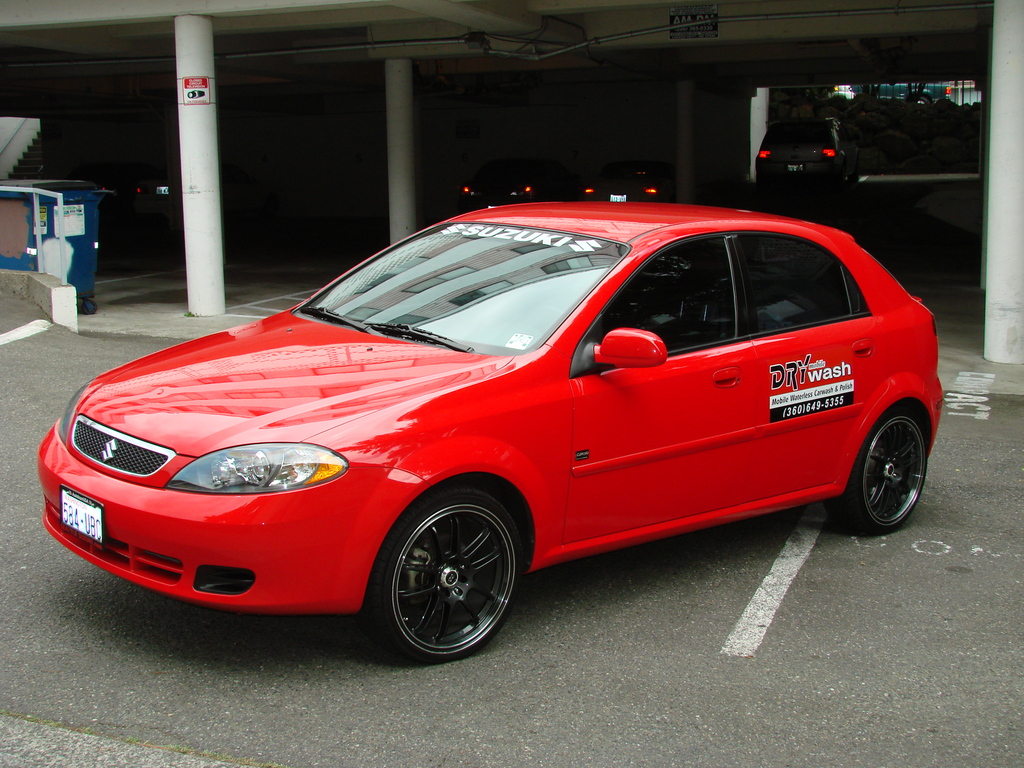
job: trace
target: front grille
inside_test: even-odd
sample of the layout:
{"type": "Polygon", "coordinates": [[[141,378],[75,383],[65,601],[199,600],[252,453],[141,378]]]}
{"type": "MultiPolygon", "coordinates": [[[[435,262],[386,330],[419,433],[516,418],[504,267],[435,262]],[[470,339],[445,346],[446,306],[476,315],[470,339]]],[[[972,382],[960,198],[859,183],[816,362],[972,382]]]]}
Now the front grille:
{"type": "Polygon", "coordinates": [[[138,439],[99,424],[83,416],[79,416],[74,425],[72,441],[76,449],[93,460],[105,466],[118,471],[137,476],[148,476],[159,470],[175,455],[173,451],[138,439]]]}

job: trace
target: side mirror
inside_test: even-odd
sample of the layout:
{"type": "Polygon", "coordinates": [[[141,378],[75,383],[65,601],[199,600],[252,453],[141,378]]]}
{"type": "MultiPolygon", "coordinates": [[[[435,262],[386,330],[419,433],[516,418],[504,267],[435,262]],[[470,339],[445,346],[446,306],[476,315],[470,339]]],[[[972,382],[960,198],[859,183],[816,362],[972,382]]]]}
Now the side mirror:
{"type": "Polygon", "coordinates": [[[600,344],[594,346],[594,358],[596,363],[610,365],[621,368],[640,368],[653,367],[663,364],[667,358],[667,349],[663,340],[652,332],[631,328],[620,328],[608,332],[600,344]]]}

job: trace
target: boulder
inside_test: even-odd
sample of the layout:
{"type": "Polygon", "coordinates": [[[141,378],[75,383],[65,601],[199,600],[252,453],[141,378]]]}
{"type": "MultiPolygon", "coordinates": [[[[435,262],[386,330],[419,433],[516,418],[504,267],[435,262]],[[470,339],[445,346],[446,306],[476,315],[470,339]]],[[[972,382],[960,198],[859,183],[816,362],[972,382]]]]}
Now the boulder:
{"type": "Polygon", "coordinates": [[[880,148],[891,161],[898,163],[911,158],[918,154],[918,146],[911,137],[901,131],[890,129],[878,133],[875,137],[875,145],[880,148]]]}
{"type": "Polygon", "coordinates": [[[858,157],[858,173],[866,175],[885,173],[890,170],[890,162],[881,149],[876,146],[865,147],[860,149],[858,157]]]}
{"type": "Polygon", "coordinates": [[[933,140],[929,149],[929,154],[933,157],[943,166],[953,166],[963,162],[966,159],[967,155],[963,142],[952,136],[938,136],[933,140]]]}
{"type": "Polygon", "coordinates": [[[944,169],[937,159],[929,155],[918,155],[904,161],[898,165],[898,169],[901,173],[912,174],[934,174],[942,172],[944,169]]]}

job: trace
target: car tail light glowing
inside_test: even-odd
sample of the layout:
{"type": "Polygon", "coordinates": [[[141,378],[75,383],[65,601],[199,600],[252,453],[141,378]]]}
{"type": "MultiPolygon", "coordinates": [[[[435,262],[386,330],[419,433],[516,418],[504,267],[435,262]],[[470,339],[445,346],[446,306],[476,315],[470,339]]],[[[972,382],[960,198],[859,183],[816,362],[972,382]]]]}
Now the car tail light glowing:
{"type": "Polygon", "coordinates": [[[589,187],[584,189],[584,193],[587,194],[593,194],[595,193],[595,189],[589,187]]]}
{"type": "Polygon", "coordinates": [[[770,150],[763,149],[759,151],[758,156],[760,158],[765,159],[769,158],[771,154],[770,150]]]}
{"type": "Polygon", "coordinates": [[[835,157],[837,153],[836,149],[828,147],[822,149],[822,155],[825,157],[835,157]]]}
{"type": "Polygon", "coordinates": [[[645,194],[655,195],[658,193],[658,189],[654,187],[649,187],[644,189],[645,194]]]}

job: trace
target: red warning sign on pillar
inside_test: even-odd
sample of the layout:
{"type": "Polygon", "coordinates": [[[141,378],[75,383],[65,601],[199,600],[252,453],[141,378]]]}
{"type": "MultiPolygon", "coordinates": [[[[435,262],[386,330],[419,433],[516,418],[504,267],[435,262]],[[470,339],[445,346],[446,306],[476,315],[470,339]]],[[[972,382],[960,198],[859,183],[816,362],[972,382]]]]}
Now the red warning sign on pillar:
{"type": "Polygon", "coordinates": [[[180,79],[181,87],[181,104],[186,105],[207,104],[212,104],[211,78],[207,77],[185,77],[180,79]]]}

